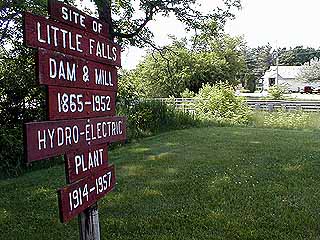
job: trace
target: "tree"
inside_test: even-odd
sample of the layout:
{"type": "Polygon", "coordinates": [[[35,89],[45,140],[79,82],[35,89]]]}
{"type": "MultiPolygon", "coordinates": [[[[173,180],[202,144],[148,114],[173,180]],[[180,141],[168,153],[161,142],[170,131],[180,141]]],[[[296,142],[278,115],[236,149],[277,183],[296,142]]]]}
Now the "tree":
{"type": "Polygon", "coordinates": [[[175,41],[173,44],[158,52],[151,52],[136,68],[123,78],[130,79],[131,84],[133,82],[140,94],[145,97],[167,97],[172,96],[179,97],[186,88],[197,93],[204,83],[208,83],[212,84],[220,82],[226,82],[232,85],[236,85],[239,81],[239,77],[244,68],[244,60],[241,53],[237,48],[239,44],[240,40],[236,38],[232,38],[226,35],[217,40],[213,40],[207,43],[207,49],[203,50],[188,48],[188,41],[175,41]]]}
{"type": "Polygon", "coordinates": [[[23,21],[22,16],[22,12],[29,11],[41,15],[46,15],[47,4],[47,0],[33,0],[35,1],[27,0],[5,0],[0,2],[0,46],[4,52],[4,46],[9,45],[14,45],[21,44],[23,35],[22,26],[23,21]]]}
{"type": "MultiPolygon", "coordinates": [[[[199,5],[196,0],[142,0],[138,1],[120,0],[115,1],[109,0],[92,0],[96,5],[99,18],[109,24],[110,39],[114,39],[120,44],[124,46],[133,45],[143,47],[147,44],[156,47],[152,41],[153,35],[148,26],[148,23],[156,18],[155,17],[161,15],[165,17],[174,16],[180,21],[185,24],[187,30],[196,30],[199,32],[206,31],[206,26],[209,21],[214,21],[218,29],[222,29],[227,19],[234,18],[233,10],[241,8],[240,0],[223,0],[223,5],[214,9],[210,13],[206,14],[199,11],[199,5]]],[[[47,0],[22,0],[18,1],[14,0],[8,0],[0,3],[0,43],[7,41],[14,41],[21,40],[22,21],[22,17],[21,13],[25,11],[31,11],[37,14],[45,15],[47,0]]],[[[74,0],[65,0],[64,2],[73,4],[74,0]]]]}
{"type": "Polygon", "coordinates": [[[22,125],[23,122],[35,120],[39,120],[44,118],[44,113],[43,109],[45,98],[43,89],[38,86],[35,79],[35,68],[33,51],[20,46],[15,46],[13,50],[18,57],[10,58],[0,59],[0,112],[1,116],[0,125],[2,127],[14,127],[18,125],[22,125]]]}
{"type": "Polygon", "coordinates": [[[320,62],[315,60],[311,61],[310,60],[310,65],[304,65],[298,75],[298,79],[305,82],[313,82],[320,81],[320,62]]]}
{"type": "Polygon", "coordinates": [[[220,7],[207,14],[201,13],[198,9],[198,5],[196,0],[140,0],[138,4],[134,4],[133,1],[123,0],[116,1],[114,2],[110,0],[95,0],[99,10],[99,17],[109,23],[110,28],[111,38],[116,38],[117,42],[127,45],[145,46],[147,44],[154,46],[152,40],[153,34],[148,27],[148,22],[154,20],[156,16],[161,15],[166,17],[174,15],[178,20],[185,24],[187,30],[197,30],[201,32],[206,30],[206,26],[209,21],[214,21],[219,29],[222,29],[227,19],[234,17],[233,10],[235,8],[237,9],[241,7],[240,0],[223,0],[224,8],[220,7]],[[141,12],[142,17],[136,17],[137,9],[141,12]],[[110,13],[114,13],[117,17],[112,18],[113,15],[110,13]]]}
{"type": "Polygon", "coordinates": [[[308,47],[304,48],[303,46],[296,46],[296,47],[288,49],[284,48],[278,50],[279,59],[279,63],[280,65],[299,66],[311,61],[311,59],[315,58],[315,57],[319,59],[320,55],[320,51],[316,51],[314,48],[308,47]]]}
{"type": "Polygon", "coordinates": [[[253,92],[254,91],[256,86],[256,82],[263,76],[265,72],[275,61],[274,55],[272,53],[272,48],[270,44],[268,44],[263,46],[259,46],[256,48],[250,48],[246,46],[243,47],[243,53],[245,57],[246,65],[246,71],[244,72],[243,81],[243,85],[244,85],[246,89],[248,89],[253,92]]]}

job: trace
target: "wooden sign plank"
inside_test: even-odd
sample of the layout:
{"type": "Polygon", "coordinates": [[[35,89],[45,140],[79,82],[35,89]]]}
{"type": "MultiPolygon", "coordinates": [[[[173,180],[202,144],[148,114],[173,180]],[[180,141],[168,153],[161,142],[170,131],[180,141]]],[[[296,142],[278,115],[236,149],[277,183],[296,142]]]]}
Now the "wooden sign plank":
{"type": "Polygon", "coordinates": [[[50,17],[54,19],[67,24],[74,27],[93,33],[100,34],[107,38],[108,38],[108,34],[109,28],[108,24],[96,18],[94,18],[86,14],[74,7],[65,4],[56,0],[50,0],[49,3],[49,9],[48,9],[50,17]]]}
{"type": "Polygon", "coordinates": [[[117,91],[117,69],[116,67],[87,60],[69,55],[64,54],[43,49],[38,49],[38,75],[39,83],[43,85],[60,86],[66,87],[81,88],[102,90],[113,91],[117,91]]]}
{"type": "Polygon", "coordinates": [[[110,166],[86,178],[72,184],[64,187],[58,190],[58,197],[60,217],[61,222],[67,222],[94,203],[111,191],[114,187],[116,182],[115,175],[115,171],[114,166],[110,166]]]}
{"type": "Polygon", "coordinates": [[[54,120],[71,119],[91,117],[114,116],[115,114],[116,92],[101,91],[95,90],[88,90],[73,88],[65,88],[61,87],[49,86],[48,89],[48,114],[49,120],[54,120]]]}
{"type": "Polygon", "coordinates": [[[126,117],[102,117],[100,118],[66,120],[54,121],[34,122],[25,124],[25,141],[26,145],[25,150],[27,162],[30,162],[50,157],[57,156],[76,149],[86,148],[100,144],[109,143],[120,141],[124,141],[126,138],[126,117]]]}
{"type": "Polygon", "coordinates": [[[104,145],[95,146],[84,150],[77,150],[69,152],[65,155],[65,159],[66,177],[68,183],[72,183],[86,177],[93,175],[98,171],[104,168],[108,165],[108,147],[105,143],[104,145]]]}
{"type": "Polygon", "coordinates": [[[44,48],[48,50],[56,51],[70,55],[110,65],[121,66],[121,50],[120,46],[101,36],[94,34],[85,32],[85,31],[51,20],[29,13],[25,13],[24,19],[25,25],[24,38],[26,46],[37,48],[44,48]]]}

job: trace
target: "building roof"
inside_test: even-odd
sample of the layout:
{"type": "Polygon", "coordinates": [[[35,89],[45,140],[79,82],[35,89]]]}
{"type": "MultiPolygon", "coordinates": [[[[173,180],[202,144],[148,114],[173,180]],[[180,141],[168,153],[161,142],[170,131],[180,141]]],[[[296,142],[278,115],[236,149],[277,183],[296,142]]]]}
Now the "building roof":
{"type": "MultiPolygon", "coordinates": [[[[282,78],[285,79],[295,79],[298,75],[303,67],[304,66],[278,66],[278,75],[282,78]]],[[[264,76],[268,78],[276,77],[277,67],[277,66],[270,66],[270,67],[266,72],[264,76]]]]}

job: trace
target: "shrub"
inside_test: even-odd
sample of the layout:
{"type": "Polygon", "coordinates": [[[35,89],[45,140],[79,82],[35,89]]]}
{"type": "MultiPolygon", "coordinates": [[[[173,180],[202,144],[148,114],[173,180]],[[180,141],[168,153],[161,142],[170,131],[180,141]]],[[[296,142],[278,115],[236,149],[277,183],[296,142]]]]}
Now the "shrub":
{"type": "Polygon", "coordinates": [[[38,161],[28,165],[25,164],[24,153],[23,133],[22,126],[21,127],[9,128],[0,128],[0,178],[15,177],[20,175],[25,172],[39,169],[48,168],[64,162],[63,156],[59,156],[41,161],[38,161]]]}
{"type": "Polygon", "coordinates": [[[313,126],[310,126],[312,121],[310,113],[308,113],[300,111],[279,111],[277,112],[261,112],[255,113],[255,117],[254,124],[257,127],[281,128],[290,129],[296,129],[309,128],[313,126]]]}
{"type": "Polygon", "coordinates": [[[244,98],[235,96],[233,87],[223,83],[220,83],[212,86],[208,84],[203,85],[199,92],[196,96],[197,100],[195,105],[197,114],[201,119],[210,121],[214,121],[219,123],[234,124],[246,124],[250,121],[251,117],[251,112],[245,102],[244,98]]]}
{"type": "Polygon", "coordinates": [[[166,104],[156,100],[139,101],[132,104],[128,106],[123,105],[119,106],[118,114],[127,116],[128,139],[151,135],[159,132],[164,131],[175,129],[179,129],[193,126],[197,126],[198,121],[194,119],[192,115],[174,109],[174,107],[166,105],[166,104]]]}
{"type": "Polygon", "coordinates": [[[181,93],[181,97],[184,98],[193,98],[195,95],[196,94],[192,91],[191,91],[187,88],[181,93]]]}
{"type": "Polygon", "coordinates": [[[5,129],[7,128],[0,128],[0,144],[1,148],[0,153],[0,169],[1,177],[8,176],[17,176],[22,173],[23,163],[23,145],[22,128],[5,129]]]}
{"type": "Polygon", "coordinates": [[[272,99],[279,100],[279,99],[283,99],[283,95],[285,91],[284,90],[281,86],[275,85],[271,87],[270,87],[268,91],[272,99]]]}

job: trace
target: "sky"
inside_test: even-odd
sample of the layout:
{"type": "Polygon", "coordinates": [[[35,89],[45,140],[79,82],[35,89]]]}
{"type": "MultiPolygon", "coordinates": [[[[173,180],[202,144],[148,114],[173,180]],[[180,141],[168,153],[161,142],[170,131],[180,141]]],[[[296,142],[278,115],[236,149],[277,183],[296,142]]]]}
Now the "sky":
{"type": "MultiPolygon", "coordinates": [[[[250,47],[256,47],[270,43],[274,48],[281,47],[293,47],[301,45],[305,47],[313,47],[317,49],[320,47],[320,30],[318,29],[320,4],[320,0],[242,0],[242,9],[236,12],[236,19],[228,22],[224,31],[233,36],[243,36],[245,40],[250,47]]],[[[184,28],[182,24],[177,21],[174,17],[166,18],[158,17],[155,21],[151,21],[149,25],[155,35],[155,42],[160,45],[165,45],[170,43],[168,34],[174,35],[180,38],[185,36],[184,28]]],[[[145,54],[145,50],[131,47],[122,53],[122,64],[124,69],[131,69],[136,66],[145,54]]],[[[198,0],[203,4],[202,9],[207,11],[215,7],[220,0],[198,0]]]]}
{"type": "Polygon", "coordinates": [[[232,35],[243,35],[249,46],[256,46],[266,44],[269,42],[272,46],[285,47],[293,47],[299,45],[308,46],[316,48],[320,48],[320,31],[318,31],[320,2],[319,0],[242,0],[243,9],[235,15],[237,15],[235,20],[227,24],[226,31],[232,35]]]}

